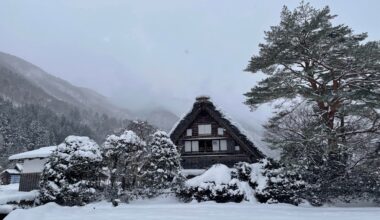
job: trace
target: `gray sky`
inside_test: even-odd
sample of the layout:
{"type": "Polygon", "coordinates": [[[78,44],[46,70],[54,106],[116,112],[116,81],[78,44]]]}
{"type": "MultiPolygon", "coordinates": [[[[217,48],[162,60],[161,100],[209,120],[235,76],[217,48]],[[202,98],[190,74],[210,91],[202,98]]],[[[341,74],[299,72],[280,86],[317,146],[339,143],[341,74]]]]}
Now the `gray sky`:
{"type": "MultiPolygon", "coordinates": [[[[298,1],[289,1],[272,0],[260,1],[246,0],[226,1],[216,0],[212,1],[202,0],[143,1],[89,0],[85,1],[73,0],[38,1],[0,0],[0,50],[23,58],[39,66],[48,72],[79,86],[91,88],[107,96],[120,105],[132,109],[139,109],[148,105],[164,106],[180,116],[192,103],[198,94],[208,94],[234,117],[239,119],[246,118],[250,123],[261,122],[268,116],[269,108],[261,108],[256,112],[250,113],[248,107],[242,104],[244,98],[243,93],[248,91],[260,77],[242,71],[246,66],[251,56],[258,51],[258,43],[263,42],[264,30],[268,30],[269,26],[278,24],[281,9],[284,4],[292,8],[298,5],[298,1]]],[[[371,40],[380,40],[379,20],[380,1],[375,0],[357,1],[336,0],[332,1],[310,1],[316,8],[329,5],[334,13],[339,15],[335,22],[348,24],[357,32],[368,32],[371,40]]]]}

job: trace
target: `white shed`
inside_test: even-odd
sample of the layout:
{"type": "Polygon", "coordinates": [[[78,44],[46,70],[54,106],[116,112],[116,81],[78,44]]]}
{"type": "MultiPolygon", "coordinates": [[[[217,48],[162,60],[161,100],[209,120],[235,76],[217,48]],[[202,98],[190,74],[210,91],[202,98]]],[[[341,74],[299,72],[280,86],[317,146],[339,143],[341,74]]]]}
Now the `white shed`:
{"type": "Polygon", "coordinates": [[[47,147],[43,147],[38,149],[17,154],[10,156],[9,159],[11,161],[20,161],[23,165],[23,169],[21,173],[19,191],[29,191],[33,190],[38,189],[38,185],[40,180],[41,171],[42,173],[44,165],[47,162],[48,158],[57,147],[55,146],[51,146],[47,147]]]}

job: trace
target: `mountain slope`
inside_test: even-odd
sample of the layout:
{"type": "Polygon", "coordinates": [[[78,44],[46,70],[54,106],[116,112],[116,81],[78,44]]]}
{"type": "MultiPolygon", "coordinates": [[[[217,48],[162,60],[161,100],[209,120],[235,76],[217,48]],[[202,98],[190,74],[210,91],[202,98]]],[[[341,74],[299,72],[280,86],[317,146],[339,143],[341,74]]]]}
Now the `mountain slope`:
{"type": "Polygon", "coordinates": [[[165,109],[155,109],[147,111],[132,112],[127,109],[117,106],[105,97],[90,89],[75,86],[62,79],[51,75],[40,68],[22,59],[12,55],[0,52],[0,96],[13,102],[20,105],[25,104],[37,104],[51,109],[59,114],[67,114],[77,109],[81,112],[85,112],[84,116],[96,114],[103,114],[120,119],[140,119],[145,120],[159,128],[166,130],[170,130],[171,126],[179,119],[176,115],[165,109]]]}
{"type": "Polygon", "coordinates": [[[117,107],[113,104],[105,97],[89,89],[75,86],[57,77],[50,75],[40,68],[26,61],[12,55],[0,52],[0,67],[7,70],[22,76],[31,83],[45,91],[48,94],[56,99],[67,103],[71,105],[79,107],[89,111],[95,110],[95,112],[103,113],[111,116],[123,118],[128,118],[132,117],[130,112],[128,110],[117,107]]]}

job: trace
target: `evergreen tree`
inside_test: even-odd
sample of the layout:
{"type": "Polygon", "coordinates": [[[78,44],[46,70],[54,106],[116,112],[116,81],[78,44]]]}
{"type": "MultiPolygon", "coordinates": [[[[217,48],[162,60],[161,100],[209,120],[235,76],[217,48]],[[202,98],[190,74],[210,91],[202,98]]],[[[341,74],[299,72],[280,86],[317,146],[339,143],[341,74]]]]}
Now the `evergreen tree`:
{"type": "Polygon", "coordinates": [[[78,205],[83,205],[96,199],[99,188],[99,183],[101,170],[102,156],[98,145],[92,140],[87,137],[68,136],[62,144],[58,145],[57,149],[53,152],[45,166],[41,176],[40,189],[40,201],[44,203],[53,201],[59,204],[71,206],[78,205]]]}
{"type": "Polygon", "coordinates": [[[277,136],[274,146],[284,149],[287,158],[283,158],[284,162],[290,162],[285,160],[291,158],[304,174],[309,175],[308,181],[317,186],[315,190],[325,201],[350,190],[342,189],[342,183],[359,164],[365,165],[362,161],[371,151],[369,141],[379,134],[380,116],[377,110],[380,106],[380,46],[380,42],[365,41],[367,34],[355,34],[347,25],[333,25],[332,20],[337,16],[331,15],[328,7],[318,10],[302,2],[293,12],[284,7],[279,25],[271,27],[270,31],[265,32],[265,43],[259,45],[260,49],[259,55],[253,56],[246,70],[253,73],[261,71],[268,76],[246,94],[247,98],[246,104],[253,108],[263,103],[278,100],[290,100],[298,103],[281,112],[267,125],[274,128],[270,131],[277,136]],[[289,118],[299,108],[306,105],[312,117],[299,119],[295,114],[289,118]],[[295,152],[301,152],[305,161],[295,159],[300,156],[295,152]],[[307,119],[306,125],[300,122],[307,119]],[[276,123],[291,123],[276,125],[276,123]],[[283,126],[288,129],[282,131],[283,126]],[[364,157],[357,158],[358,154],[364,157]],[[291,139],[295,137],[298,142],[291,139]]]}
{"type": "Polygon", "coordinates": [[[142,179],[142,185],[144,188],[143,195],[150,197],[156,196],[165,192],[165,191],[176,190],[181,186],[183,179],[182,175],[180,173],[181,169],[180,160],[180,155],[177,150],[177,148],[170,139],[167,133],[163,131],[156,131],[153,135],[152,141],[150,144],[151,154],[149,155],[143,170],[141,173],[142,179]]]}
{"type": "Polygon", "coordinates": [[[157,129],[157,128],[147,122],[148,121],[135,120],[129,123],[127,127],[127,130],[130,130],[136,133],[136,135],[142,139],[144,141],[148,143],[149,141],[150,143],[153,134],[157,129]]]}
{"type": "Polygon", "coordinates": [[[147,145],[132,131],[127,130],[121,136],[112,135],[107,138],[103,146],[103,154],[108,168],[110,172],[110,184],[106,196],[112,201],[118,199],[122,199],[123,201],[127,201],[133,198],[136,194],[135,189],[138,188],[139,182],[139,173],[144,163],[143,157],[146,153],[145,146],[147,145]]]}

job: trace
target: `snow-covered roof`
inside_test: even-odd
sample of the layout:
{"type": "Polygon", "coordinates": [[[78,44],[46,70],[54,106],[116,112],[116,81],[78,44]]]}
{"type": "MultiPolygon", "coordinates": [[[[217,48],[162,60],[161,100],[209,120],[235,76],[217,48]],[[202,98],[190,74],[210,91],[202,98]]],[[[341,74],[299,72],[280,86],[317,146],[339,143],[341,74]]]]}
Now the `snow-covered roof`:
{"type": "Polygon", "coordinates": [[[53,151],[58,147],[56,146],[47,146],[49,147],[44,147],[34,150],[21,153],[13,155],[9,157],[9,160],[17,160],[26,159],[41,158],[45,158],[50,156],[53,151]]]}
{"type": "Polygon", "coordinates": [[[19,163],[16,163],[15,165],[15,169],[19,171],[22,171],[23,169],[23,165],[19,163]]]}
{"type": "Polygon", "coordinates": [[[19,171],[15,169],[7,169],[3,171],[0,173],[5,173],[6,172],[10,174],[20,174],[20,171],[19,171]]]}

